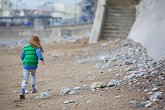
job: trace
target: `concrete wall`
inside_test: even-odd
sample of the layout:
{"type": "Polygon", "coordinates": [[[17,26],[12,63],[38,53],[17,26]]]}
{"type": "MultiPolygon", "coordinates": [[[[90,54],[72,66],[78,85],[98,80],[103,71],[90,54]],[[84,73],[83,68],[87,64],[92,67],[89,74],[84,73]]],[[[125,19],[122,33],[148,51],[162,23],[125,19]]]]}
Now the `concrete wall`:
{"type": "Polygon", "coordinates": [[[92,28],[92,32],[91,33],[89,42],[92,43],[96,43],[98,40],[101,33],[101,29],[103,24],[105,9],[106,1],[108,0],[98,0],[96,14],[95,15],[94,24],[92,28]]]}
{"type": "Polygon", "coordinates": [[[148,8],[148,6],[152,5],[153,3],[157,1],[158,0],[141,0],[139,4],[137,5],[136,10],[136,16],[137,16],[142,12],[148,8]]]}
{"type": "Polygon", "coordinates": [[[148,53],[153,59],[157,60],[164,59],[165,57],[165,20],[165,16],[164,12],[165,8],[165,0],[143,0],[139,5],[137,9],[138,11],[137,17],[132,29],[128,37],[129,39],[133,39],[134,41],[139,42],[145,47],[147,48],[148,53]]]}
{"type": "Polygon", "coordinates": [[[73,42],[78,39],[87,38],[89,38],[91,32],[92,26],[92,24],[84,24],[82,25],[73,25],[62,27],[51,27],[42,29],[24,28],[15,28],[17,27],[9,28],[4,28],[0,27],[0,46],[2,46],[6,45],[10,47],[10,44],[12,44],[11,47],[14,43],[14,46],[18,45],[22,46],[26,43],[28,42],[29,38],[32,34],[38,34],[40,37],[43,43],[49,43],[53,41],[60,42],[73,42]]]}

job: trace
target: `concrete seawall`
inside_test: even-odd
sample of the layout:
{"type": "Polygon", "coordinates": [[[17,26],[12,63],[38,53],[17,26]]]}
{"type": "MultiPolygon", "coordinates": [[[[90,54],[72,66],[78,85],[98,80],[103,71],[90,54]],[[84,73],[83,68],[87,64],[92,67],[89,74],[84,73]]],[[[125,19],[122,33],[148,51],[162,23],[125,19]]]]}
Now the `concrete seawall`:
{"type": "Polygon", "coordinates": [[[138,12],[137,17],[132,29],[128,37],[129,39],[133,39],[134,41],[139,42],[146,48],[148,53],[152,58],[156,60],[160,60],[165,58],[165,30],[164,32],[165,26],[165,16],[164,12],[165,8],[165,0],[153,0],[151,1],[147,0],[143,0],[139,5],[137,9],[139,13],[138,12]]]}
{"type": "Polygon", "coordinates": [[[38,34],[41,38],[42,41],[46,43],[53,41],[61,42],[66,41],[71,42],[69,41],[73,41],[77,39],[88,38],[90,37],[91,30],[92,28],[92,24],[84,24],[82,25],[73,25],[62,27],[64,26],[58,27],[48,27],[44,29],[41,29],[37,30],[32,28],[22,27],[8,27],[4,28],[0,27],[0,43],[1,45],[13,43],[16,44],[18,44],[19,41],[27,43],[29,37],[33,34],[38,34]]]}

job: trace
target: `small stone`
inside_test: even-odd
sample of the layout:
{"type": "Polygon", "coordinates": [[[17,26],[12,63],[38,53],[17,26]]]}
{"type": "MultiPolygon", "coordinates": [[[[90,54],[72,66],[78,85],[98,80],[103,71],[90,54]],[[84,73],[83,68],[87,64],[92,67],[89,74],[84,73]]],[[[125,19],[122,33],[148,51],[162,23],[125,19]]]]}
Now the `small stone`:
{"type": "Polygon", "coordinates": [[[81,86],[85,87],[88,85],[85,84],[81,86]]]}
{"type": "Polygon", "coordinates": [[[149,100],[154,102],[159,100],[160,99],[164,98],[163,97],[163,93],[161,92],[157,92],[155,93],[149,97],[149,100]]]}
{"type": "Polygon", "coordinates": [[[121,98],[121,96],[119,95],[114,97],[116,99],[121,98]]]}
{"type": "Polygon", "coordinates": [[[150,92],[148,93],[146,94],[149,95],[150,95],[154,92],[150,92]]]}
{"type": "Polygon", "coordinates": [[[70,90],[69,95],[73,95],[78,92],[76,91],[71,91],[70,90]]]}
{"type": "Polygon", "coordinates": [[[87,78],[92,81],[93,80],[95,79],[92,77],[87,78]]]}
{"type": "Polygon", "coordinates": [[[106,43],[102,43],[104,44],[101,44],[101,46],[105,46],[109,44],[106,43]]]}
{"type": "Polygon", "coordinates": [[[120,85],[121,84],[121,80],[114,80],[112,79],[107,85],[107,87],[111,87],[120,85]]]}
{"type": "Polygon", "coordinates": [[[159,88],[160,87],[155,87],[151,90],[153,91],[157,91],[159,88]]]}
{"type": "Polygon", "coordinates": [[[95,69],[99,70],[103,68],[103,65],[100,63],[99,63],[95,65],[95,69]]]}
{"type": "Polygon", "coordinates": [[[70,100],[68,101],[64,101],[64,104],[75,103],[77,101],[75,100],[70,100]]]}
{"type": "Polygon", "coordinates": [[[50,96],[47,92],[42,92],[41,91],[40,96],[37,96],[34,98],[38,99],[42,99],[46,98],[50,96]]]}
{"type": "Polygon", "coordinates": [[[137,60],[133,60],[132,62],[133,64],[139,62],[137,60]]]}
{"type": "Polygon", "coordinates": [[[87,103],[91,103],[93,101],[87,101],[87,103]]]}
{"type": "Polygon", "coordinates": [[[125,62],[125,65],[129,65],[133,64],[133,61],[131,59],[127,59],[125,62]]]}
{"type": "Polygon", "coordinates": [[[128,76],[124,76],[124,80],[131,80],[132,79],[137,75],[133,73],[128,76]]]}
{"type": "Polygon", "coordinates": [[[153,106],[152,105],[151,101],[150,103],[146,104],[145,107],[146,108],[153,106]]]}
{"type": "Polygon", "coordinates": [[[116,74],[115,76],[117,77],[123,75],[121,74],[116,74]]]}
{"type": "Polygon", "coordinates": [[[136,77],[141,77],[145,76],[145,73],[143,72],[141,72],[137,74],[136,77]]]}
{"type": "Polygon", "coordinates": [[[144,92],[148,92],[148,89],[144,89],[144,92]]]}
{"type": "Polygon", "coordinates": [[[48,91],[51,91],[53,89],[48,89],[48,91]]]}
{"type": "Polygon", "coordinates": [[[143,106],[146,108],[151,106],[152,104],[152,102],[150,101],[145,101],[147,102],[143,102],[141,103],[146,106],[143,106]]]}
{"type": "Polygon", "coordinates": [[[63,87],[60,92],[60,95],[68,95],[71,90],[69,88],[63,87]]]}
{"type": "Polygon", "coordinates": [[[134,66],[136,67],[132,66],[130,67],[129,67],[127,71],[134,71],[138,70],[138,67],[134,66]]]}
{"type": "Polygon", "coordinates": [[[74,86],[73,91],[80,91],[81,87],[75,87],[74,86]]]}
{"type": "Polygon", "coordinates": [[[159,76],[160,81],[161,80],[164,80],[165,78],[163,76],[159,76]]]}
{"type": "Polygon", "coordinates": [[[100,56],[100,61],[107,62],[108,62],[109,58],[109,56],[107,55],[103,56],[100,56]]]}
{"type": "Polygon", "coordinates": [[[110,69],[107,71],[111,72],[113,70],[110,69]]]}
{"type": "Polygon", "coordinates": [[[63,107],[63,110],[67,110],[67,108],[65,107],[63,107]]]}
{"type": "Polygon", "coordinates": [[[144,104],[142,104],[138,101],[134,100],[131,100],[130,103],[131,104],[136,108],[144,107],[144,104]]]}

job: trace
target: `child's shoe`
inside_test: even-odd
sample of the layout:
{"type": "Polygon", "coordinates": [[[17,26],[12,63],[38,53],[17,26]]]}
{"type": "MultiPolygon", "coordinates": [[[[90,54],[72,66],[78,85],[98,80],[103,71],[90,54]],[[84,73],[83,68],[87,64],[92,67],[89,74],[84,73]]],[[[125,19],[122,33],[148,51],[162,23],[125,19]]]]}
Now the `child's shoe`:
{"type": "Polygon", "coordinates": [[[37,93],[38,92],[35,88],[34,90],[33,88],[32,93],[37,93]]]}
{"type": "Polygon", "coordinates": [[[25,95],[23,94],[21,94],[20,97],[20,99],[25,99],[25,95]]]}

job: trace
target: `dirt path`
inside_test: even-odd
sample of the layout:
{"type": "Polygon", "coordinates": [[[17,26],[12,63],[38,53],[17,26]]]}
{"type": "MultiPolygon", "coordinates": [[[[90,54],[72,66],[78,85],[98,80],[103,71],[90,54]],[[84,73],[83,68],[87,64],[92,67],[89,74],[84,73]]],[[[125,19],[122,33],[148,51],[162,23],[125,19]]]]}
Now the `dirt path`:
{"type": "MultiPolygon", "coordinates": [[[[131,99],[140,99],[143,97],[143,93],[137,91],[130,88],[126,86],[100,89],[95,91],[91,91],[90,86],[93,82],[109,82],[112,78],[116,78],[120,79],[120,76],[116,77],[115,74],[123,74],[124,70],[123,68],[114,69],[113,71],[108,71],[108,69],[98,70],[95,69],[95,65],[97,61],[89,61],[82,63],[78,63],[77,61],[85,57],[100,54],[98,53],[110,52],[119,46],[113,44],[119,44],[120,41],[110,41],[112,42],[102,41],[97,44],[86,44],[86,41],[77,41],[76,43],[56,44],[50,44],[44,46],[46,51],[44,55],[46,63],[44,66],[40,64],[37,73],[37,83],[38,93],[34,94],[27,94],[24,101],[19,100],[19,93],[13,93],[20,90],[20,86],[22,79],[22,65],[21,61],[19,57],[21,50],[21,48],[13,49],[0,49],[0,95],[0,110],[135,110],[129,103],[131,99]],[[77,87],[77,86],[81,87],[81,92],[77,93],[73,95],[60,96],[60,91],[62,87],[66,87],[70,88],[77,87]],[[49,93],[50,97],[46,99],[36,99],[35,97],[39,95],[39,93],[44,91],[49,93]],[[64,101],[68,100],[76,100],[75,103],[64,104],[64,101]],[[115,96],[120,96],[119,98],[115,98],[115,96]],[[102,46],[107,43],[109,45],[102,46]]],[[[27,89],[30,90],[30,80],[27,89]]]]}

